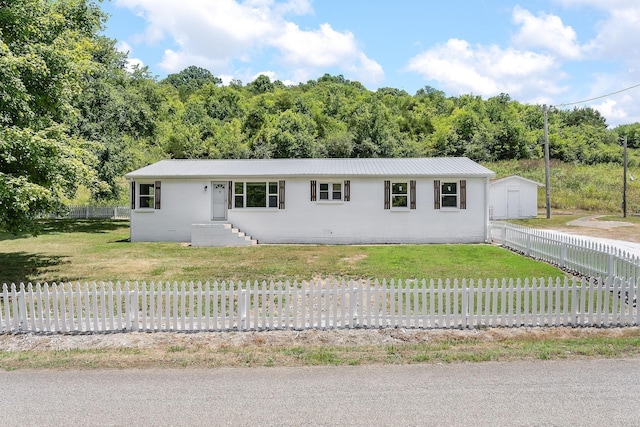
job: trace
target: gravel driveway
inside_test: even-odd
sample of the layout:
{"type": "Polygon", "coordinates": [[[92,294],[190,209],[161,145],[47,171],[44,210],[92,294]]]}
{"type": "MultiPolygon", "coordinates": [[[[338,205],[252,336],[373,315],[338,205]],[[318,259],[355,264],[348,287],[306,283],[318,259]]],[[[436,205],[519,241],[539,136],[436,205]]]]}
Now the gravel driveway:
{"type": "Polygon", "coordinates": [[[585,240],[614,247],[636,256],[640,257],[640,243],[633,241],[637,239],[640,232],[640,227],[632,223],[620,221],[611,221],[599,220],[603,215],[594,215],[567,222],[567,226],[572,227],[571,229],[545,230],[555,234],[581,238],[585,240]],[[617,238],[609,238],[608,235],[617,238]]]}

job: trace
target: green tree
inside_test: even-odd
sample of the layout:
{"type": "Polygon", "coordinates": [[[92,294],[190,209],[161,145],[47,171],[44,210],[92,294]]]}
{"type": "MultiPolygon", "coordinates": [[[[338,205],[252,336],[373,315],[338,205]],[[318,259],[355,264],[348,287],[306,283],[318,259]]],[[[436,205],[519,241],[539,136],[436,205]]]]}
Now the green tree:
{"type": "Polygon", "coordinates": [[[195,66],[190,66],[178,73],[170,74],[160,83],[172,85],[174,87],[179,91],[180,96],[183,101],[191,94],[204,86],[208,84],[218,85],[222,83],[221,79],[213,75],[209,70],[195,66]]]}
{"type": "Polygon", "coordinates": [[[576,107],[570,111],[563,111],[563,119],[566,126],[573,126],[588,125],[605,128],[607,127],[606,120],[598,111],[589,107],[580,108],[576,107]]]}
{"type": "Polygon", "coordinates": [[[262,128],[255,139],[253,146],[253,151],[254,157],[263,158],[306,158],[317,157],[321,155],[317,141],[315,124],[311,117],[288,110],[278,115],[268,115],[262,128]]]}
{"type": "Polygon", "coordinates": [[[635,148],[640,148],[640,123],[621,125],[615,128],[615,131],[620,139],[627,137],[628,147],[635,148]]]}
{"type": "MultiPolygon", "coordinates": [[[[156,116],[164,99],[160,88],[149,74],[146,68],[138,69],[130,73],[125,70],[126,56],[115,49],[115,40],[99,39],[92,55],[97,65],[84,74],[84,90],[74,97],[73,104],[78,113],[68,117],[67,121],[73,134],[80,138],[100,143],[95,153],[98,158],[97,172],[99,179],[108,185],[94,190],[92,195],[95,200],[118,200],[123,194],[122,176],[129,171],[142,165],[138,162],[136,152],[148,152],[152,151],[147,143],[153,139],[156,133],[157,123],[156,116]]],[[[160,152],[153,158],[157,159],[160,152]]]]}
{"type": "Polygon", "coordinates": [[[248,158],[250,154],[248,143],[245,136],[242,131],[242,122],[238,119],[233,119],[226,122],[213,124],[212,137],[205,141],[209,147],[210,157],[215,158],[233,159],[248,158]]]}
{"type": "Polygon", "coordinates": [[[98,34],[105,20],[105,16],[94,2],[89,0],[0,0],[0,207],[0,228],[14,233],[34,230],[34,219],[39,215],[54,211],[60,207],[65,196],[72,196],[80,183],[92,188],[101,186],[93,168],[96,160],[92,152],[95,146],[79,138],[72,137],[63,124],[68,117],[76,114],[72,100],[83,88],[83,75],[94,67],[93,52],[97,47],[98,34]]]}
{"type": "Polygon", "coordinates": [[[271,82],[269,77],[265,75],[259,75],[256,79],[247,85],[247,87],[252,93],[257,94],[261,94],[273,91],[275,87],[273,83],[271,82]]]}

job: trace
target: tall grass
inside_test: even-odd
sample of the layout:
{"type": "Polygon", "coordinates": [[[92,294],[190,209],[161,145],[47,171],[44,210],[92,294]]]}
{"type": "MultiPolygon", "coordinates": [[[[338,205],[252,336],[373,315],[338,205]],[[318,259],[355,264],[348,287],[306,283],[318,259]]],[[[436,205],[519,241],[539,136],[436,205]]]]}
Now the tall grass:
{"type": "MultiPolygon", "coordinates": [[[[565,163],[554,160],[550,163],[551,204],[552,209],[569,210],[583,210],[597,212],[617,213],[622,211],[623,185],[623,166],[616,164],[606,164],[586,165],[565,163]]],[[[500,162],[486,163],[482,164],[495,172],[498,178],[514,175],[518,175],[545,184],[545,169],[543,160],[510,160],[500,162]]],[[[627,210],[629,214],[640,214],[640,168],[634,166],[629,168],[627,192],[627,210]],[[638,177],[638,180],[631,181],[630,176],[638,177]]],[[[538,208],[545,208],[545,187],[540,187],[538,197],[538,208]]]]}

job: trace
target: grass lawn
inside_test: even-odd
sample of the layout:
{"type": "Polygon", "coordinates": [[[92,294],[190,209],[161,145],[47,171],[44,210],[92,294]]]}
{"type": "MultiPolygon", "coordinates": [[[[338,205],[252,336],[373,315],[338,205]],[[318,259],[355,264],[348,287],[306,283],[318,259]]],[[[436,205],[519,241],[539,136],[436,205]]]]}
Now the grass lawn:
{"type": "Polygon", "coordinates": [[[584,217],[589,215],[593,215],[593,213],[568,214],[562,214],[552,213],[551,218],[547,219],[545,214],[540,214],[535,218],[512,220],[507,221],[514,224],[515,224],[533,228],[546,229],[553,229],[561,227],[564,228],[572,228],[567,223],[584,217]]]}
{"type": "MultiPolygon", "coordinates": [[[[96,338],[83,335],[58,336],[0,334],[0,365],[4,370],[25,369],[176,368],[197,368],[256,366],[358,365],[389,363],[437,363],[607,357],[638,357],[639,329],[559,328],[499,328],[475,330],[363,330],[236,332],[190,334],[109,334],[96,338]]],[[[315,277],[374,278],[451,278],[554,277],[564,275],[560,270],[491,245],[389,245],[367,246],[264,245],[236,248],[193,248],[177,243],[130,243],[128,221],[80,221],[58,220],[43,222],[43,232],[37,237],[0,235],[0,283],[71,281],[165,281],[294,279],[307,280],[315,277]]]]}
{"type": "Polygon", "coordinates": [[[93,338],[89,336],[32,336],[21,341],[31,341],[31,345],[19,350],[21,337],[17,335],[0,335],[0,370],[33,369],[134,369],[248,367],[394,364],[441,363],[530,360],[612,358],[638,358],[640,354],[640,338],[637,328],[551,328],[541,329],[499,328],[491,331],[454,330],[450,331],[388,329],[384,330],[330,331],[308,330],[303,331],[235,332],[189,334],[154,333],[110,334],[93,338]]]}
{"type": "Polygon", "coordinates": [[[388,279],[395,278],[471,278],[475,279],[498,278],[552,277],[563,276],[563,272],[549,265],[521,257],[501,248],[489,245],[376,245],[372,246],[286,245],[263,245],[233,248],[194,248],[178,243],[128,243],[129,227],[128,221],[72,220],[49,220],[42,223],[42,233],[35,237],[0,234],[0,283],[91,281],[137,281],[290,280],[308,280],[315,277],[368,278],[388,279]]]}

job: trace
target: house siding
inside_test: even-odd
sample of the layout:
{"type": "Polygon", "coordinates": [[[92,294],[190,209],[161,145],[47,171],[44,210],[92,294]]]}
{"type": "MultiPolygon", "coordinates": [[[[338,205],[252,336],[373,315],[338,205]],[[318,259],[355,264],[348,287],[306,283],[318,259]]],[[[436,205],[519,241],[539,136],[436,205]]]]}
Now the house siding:
{"type": "MultiPolygon", "coordinates": [[[[466,179],[466,209],[434,209],[434,181],[439,178],[414,178],[354,177],[350,176],[336,177],[333,181],[350,181],[350,201],[311,201],[310,177],[233,178],[219,177],[214,181],[286,181],[286,204],[284,208],[232,208],[227,211],[227,222],[256,239],[261,243],[338,244],[429,243],[474,243],[487,241],[488,208],[486,204],[488,187],[487,178],[470,177],[442,178],[442,182],[466,179]],[[384,180],[404,182],[416,181],[415,208],[384,209],[384,180]]],[[[191,225],[211,223],[212,207],[212,179],[162,179],[162,209],[134,209],[131,219],[131,241],[191,241],[191,225]]],[[[318,183],[324,179],[317,177],[318,183]]]]}

